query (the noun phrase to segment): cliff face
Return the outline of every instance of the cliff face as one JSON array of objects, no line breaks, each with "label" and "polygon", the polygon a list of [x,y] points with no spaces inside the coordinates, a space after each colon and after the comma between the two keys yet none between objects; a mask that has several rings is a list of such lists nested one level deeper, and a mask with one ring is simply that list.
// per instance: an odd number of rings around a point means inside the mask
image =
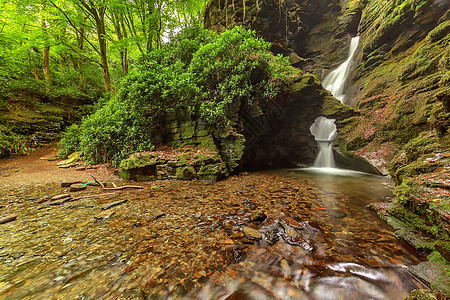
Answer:
[{"label": "cliff face", "polygon": [[345,44],[349,39],[348,33],[355,34],[360,15],[357,8],[342,18],[340,0],[321,0],[317,1],[303,0],[276,1],[272,0],[248,0],[244,1],[224,0],[213,0],[207,6],[205,12],[205,27],[221,33],[229,28],[239,25],[255,30],[257,34],[272,43],[272,51],[277,54],[281,53],[289,57],[292,64],[307,71],[315,71],[316,76],[321,74],[317,66],[327,66],[344,58],[347,52]]}]

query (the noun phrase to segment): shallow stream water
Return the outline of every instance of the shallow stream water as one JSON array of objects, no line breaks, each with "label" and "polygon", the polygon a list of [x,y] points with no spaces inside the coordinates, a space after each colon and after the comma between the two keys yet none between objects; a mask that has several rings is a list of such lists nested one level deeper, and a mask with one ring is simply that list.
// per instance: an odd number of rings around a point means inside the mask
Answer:
[{"label": "shallow stream water", "polygon": [[[394,237],[391,230],[366,206],[372,202],[380,201],[392,192],[392,183],[386,178],[348,171],[331,171],[312,169],[297,169],[272,172],[244,174],[216,183],[200,182],[164,181],[140,183],[146,189],[124,191],[109,195],[72,201],[59,205],[49,202],[49,198],[65,191],[56,184],[31,186],[3,191],[0,201],[0,217],[17,213],[18,220],[0,225],[0,299],[401,299],[412,290],[424,286],[409,273],[406,267],[420,261],[418,254]],[[96,187],[91,187],[78,195],[90,195],[105,193]],[[109,208],[103,205],[120,200],[128,201]],[[253,229],[253,236],[247,235],[245,228]]]}]

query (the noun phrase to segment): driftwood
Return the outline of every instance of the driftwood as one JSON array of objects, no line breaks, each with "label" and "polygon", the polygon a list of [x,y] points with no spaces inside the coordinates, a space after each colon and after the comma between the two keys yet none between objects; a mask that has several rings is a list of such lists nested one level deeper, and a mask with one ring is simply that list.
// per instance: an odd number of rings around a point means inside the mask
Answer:
[{"label": "driftwood", "polygon": [[49,200],[59,200],[65,198],[70,198],[70,194],[61,194],[59,195],[54,196]]},{"label": "driftwood", "polygon": [[99,181],[92,175],[91,176],[95,181],[96,182],[101,186],[103,190],[115,190],[132,189],[143,189],[145,188],[141,186],[137,186],[127,185],[118,187],[113,184],[116,187],[111,188],[107,188],[104,184]]},{"label": "driftwood", "polygon": [[125,186],[116,187],[112,188],[103,188],[103,190],[115,190],[132,189],[144,189],[144,187],[140,186],[125,185]]},{"label": "driftwood", "polygon": [[0,219],[0,224],[2,224],[10,222],[16,220],[17,216],[18,215],[12,214],[14,215],[10,215]]},{"label": "driftwood", "polygon": [[99,184],[102,188],[105,188],[105,185],[99,181],[92,175],[91,176],[94,180],[95,182]]}]

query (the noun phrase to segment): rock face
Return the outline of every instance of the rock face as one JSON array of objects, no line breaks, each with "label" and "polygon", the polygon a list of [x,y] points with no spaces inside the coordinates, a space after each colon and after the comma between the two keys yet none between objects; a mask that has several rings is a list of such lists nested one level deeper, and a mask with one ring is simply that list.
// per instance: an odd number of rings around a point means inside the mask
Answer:
[{"label": "rock face", "polygon": [[36,95],[18,94],[2,100],[8,103],[8,109],[0,109],[0,158],[3,158],[11,152],[16,153],[25,153],[31,149],[48,144],[60,138],[60,133],[69,125],[81,118],[81,113],[85,104],[92,104],[90,100],[82,97],[78,98],[64,98],[50,99],[46,96],[42,95]]},{"label": "rock face", "polygon": [[295,82],[285,94],[281,95],[273,101],[258,104],[259,110],[250,110],[244,113],[243,118],[244,134],[246,141],[246,147],[243,157],[243,166],[247,169],[256,169],[264,167],[289,167],[299,164],[312,164],[317,154],[317,146],[314,138],[309,131],[309,127],[321,113],[323,104],[329,95],[321,86],[317,78],[311,75],[304,75]]},{"label": "rock face", "polygon": [[256,31],[257,35],[272,43],[272,51],[276,54],[280,53],[289,57],[291,64],[321,77],[321,68],[328,69],[332,65],[344,59],[347,53],[345,45],[350,40],[349,33],[355,36],[361,15],[361,5],[355,4],[346,7],[347,12],[344,16],[341,12],[341,0],[320,0],[316,1],[302,0],[277,1],[271,0],[246,0],[242,1],[224,0],[212,0],[205,9],[205,27],[218,32],[222,32],[237,25],[241,25]]}]

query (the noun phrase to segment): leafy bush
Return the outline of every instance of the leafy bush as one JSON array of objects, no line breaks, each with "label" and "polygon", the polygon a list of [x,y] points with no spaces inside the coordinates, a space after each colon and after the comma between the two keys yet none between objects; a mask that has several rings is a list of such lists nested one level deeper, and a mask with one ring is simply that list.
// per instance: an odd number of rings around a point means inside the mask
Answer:
[{"label": "leafy bush", "polygon": [[0,148],[10,149],[10,152],[15,153],[25,154],[29,150],[28,144],[25,138],[10,131],[4,127],[5,126],[0,125]]},{"label": "leafy bush", "polygon": [[155,50],[140,58],[139,62],[123,81],[116,97],[111,98],[105,105],[89,117],[84,119],[78,130],[70,129],[64,137],[61,143],[63,155],[74,150],[75,145],[79,144],[78,149],[82,149],[90,162],[112,162],[117,165],[119,161],[134,152],[148,150],[152,147],[150,140],[150,130],[161,123],[167,114],[180,112],[202,117],[205,121],[216,128],[229,126],[229,113],[229,104],[250,105],[256,97],[265,98],[276,96],[282,88],[292,80],[293,70],[290,66],[287,59],[280,56],[274,57],[269,50],[270,44],[260,39],[254,37],[254,32],[238,27],[219,35],[195,25],[182,31],[169,44],[160,49]]}]

